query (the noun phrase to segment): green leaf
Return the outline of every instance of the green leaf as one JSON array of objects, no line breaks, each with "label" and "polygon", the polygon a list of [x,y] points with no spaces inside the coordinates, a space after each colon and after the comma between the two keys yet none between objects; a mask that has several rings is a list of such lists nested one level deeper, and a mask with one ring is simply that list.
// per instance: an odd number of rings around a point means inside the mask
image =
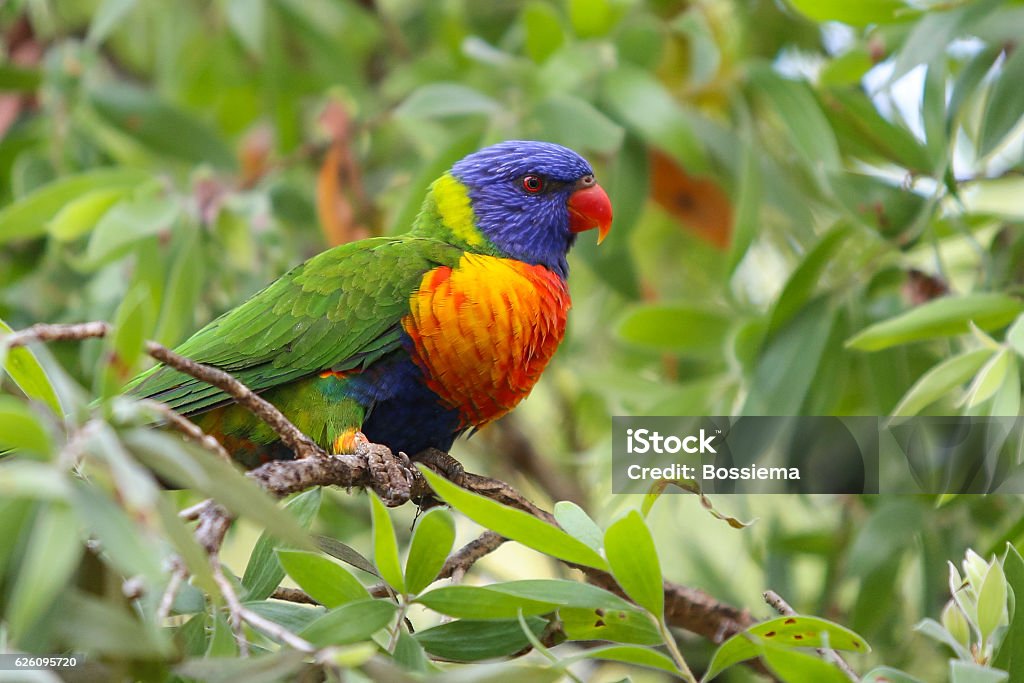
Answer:
[{"label": "green leaf", "polygon": [[236,683],[241,680],[250,683],[275,683],[279,681],[291,681],[302,680],[304,672],[308,670],[308,654],[288,649],[283,649],[273,653],[262,653],[257,657],[242,658],[232,657],[212,657],[188,659],[173,668],[175,673],[190,680],[199,680],[205,683]]},{"label": "green leaf", "polygon": [[105,371],[102,376],[102,397],[108,398],[118,393],[124,385],[136,375],[139,369],[139,362],[145,340],[150,336],[153,327],[152,300],[146,284],[138,282],[126,293],[117,310],[111,332],[103,342],[107,351]]},{"label": "green leaf", "polygon": [[619,149],[622,144],[625,130],[583,99],[571,95],[556,94],[538,103],[531,117],[531,124],[535,126],[543,139],[553,141],[575,149],[584,150],[593,150],[600,153],[611,153]]},{"label": "green leaf", "polygon": [[569,15],[571,24],[576,35],[582,38],[591,38],[606,35],[616,23],[616,12],[611,0],[569,0]]},{"label": "green leaf", "polygon": [[405,576],[406,588],[410,594],[418,594],[436,579],[452,548],[455,540],[455,524],[450,512],[443,508],[435,508],[430,510],[418,520],[410,545],[410,549],[406,562]]},{"label": "green leaf", "polygon": [[0,67],[0,91],[14,91],[31,92],[38,89],[42,81],[42,76],[39,70],[27,68],[23,68],[9,64],[2,64]]},{"label": "green leaf", "polygon": [[200,231],[193,229],[183,239],[174,258],[167,283],[166,294],[162,303],[160,315],[154,339],[160,343],[172,347],[179,343],[193,329],[194,321],[204,279],[204,265],[200,242]]},{"label": "green leaf", "polygon": [[1024,316],[1019,316],[1008,330],[1006,336],[1006,342],[1022,357],[1024,357]]},{"label": "green leaf", "polygon": [[479,114],[493,115],[502,110],[501,104],[471,87],[455,83],[438,82],[424,85],[413,92],[395,111],[395,116],[411,119],[426,119]]},{"label": "green leaf", "polygon": [[103,0],[95,10],[86,38],[86,42],[93,46],[99,46],[136,5],[137,0]]},{"label": "green leaf", "polygon": [[521,19],[525,36],[525,52],[535,63],[542,63],[553,53],[558,50],[565,41],[564,33],[562,29],[560,16],[555,8],[546,3],[535,0],[530,2],[523,8]]},{"label": "green leaf", "polygon": [[966,659],[970,659],[972,654],[951,634],[938,622],[930,618],[926,618],[914,626],[914,630],[924,635],[950,647],[957,656]]},{"label": "green leaf", "polygon": [[116,203],[125,196],[126,191],[123,187],[113,189],[100,189],[89,192],[69,202],[49,221],[47,228],[50,235],[59,242],[70,242],[92,230],[104,214]]},{"label": "green leaf", "polygon": [[992,562],[978,593],[977,604],[977,623],[983,642],[987,643],[997,628],[1002,624],[1007,608],[1007,581],[1000,563],[996,560]]},{"label": "green leaf", "polygon": [[874,351],[922,340],[963,334],[969,331],[970,322],[987,331],[998,329],[1011,321],[1024,310],[1024,306],[1019,299],[1000,293],[978,293],[952,297],[944,297],[933,300],[888,320],[871,325],[847,341],[846,347],[864,351]]},{"label": "green leaf", "polygon": [[797,154],[801,157],[804,164],[812,173],[840,169],[841,162],[838,145],[832,128],[807,84],[784,77],[768,65],[755,65],[749,72],[750,82],[760,95],[765,98],[774,110]]},{"label": "green leaf", "polygon": [[315,536],[316,546],[323,552],[354,567],[370,574],[378,578],[382,578],[373,563],[353,548],[335,539],[324,536]]},{"label": "green leaf", "polygon": [[0,460],[0,498],[33,498],[42,500],[63,501],[71,496],[69,481],[63,473],[57,472],[51,466],[27,460],[12,460],[4,462]]},{"label": "green leaf", "polygon": [[1024,674],[1024,560],[1014,546],[1008,543],[1003,564],[1005,575],[1015,603],[1013,607],[1008,628],[992,662],[993,666],[1008,672],[1011,680],[1019,680]]},{"label": "green leaf", "polygon": [[429,660],[425,651],[416,639],[404,629],[399,631],[399,635],[392,655],[394,659],[404,670],[424,673],[439,670]]},{"label": "green leaf", "polygon": [[146,188],[132,198],[122,201],[110,209],[101,217],[93,230],[84,254],[79,263],[80,268],[88,271],[96,269],[127,254],[135,244],[144,238],[169,230],[180,214],[182,205],[172,197],[163,196],[158,188]]},{"label": "green leaf", "polygon": [[[417,632],[414,636],[421,646],[429,653],[440,658],[457,661],[476,661],[511,655],[529,645],[529,641],[522,629],[518,618],[501,621],[484,621],[462,620],[454,621]],[[538,637],[542,634],[548,622],[538,617],[527,617],[526,622],[532,633]]]},{"label": "green leaf", "polygon": [[629,597],[660,620],[664,612],[664,596],[663,579],[656,549],[651,533],[639,512],[633,510],[611,525],[605,533],[604,544],[612,574]]},{"label": "green leaf", "polygon": [[1003,683],[1010,680],[1008,672],[993,669],[970,661],[955,660],[951,659],[949,663],[950,667],[950,683]]},{"label": "green leaf", "polygon": [[820,618],[794,615],[780,617],[759,623],[731,637],[717,649],[709,665],[704,680],[710,680],[727,668],[766,652],[766,644],[777,646],[826,648],[859,652],[870,652],[870,647],[858,634],[842,626]]},{"label": "green leaf", "polygon": [[46,506],[38,515],[33,525],[26,550],[10,593],[10,603],[6,611],[6,618],[11,632],[19,638],[27,635],[30,627],[42,617],[58,597],[63,598],[82,553],[82,545],[78,536],[78,527],[76,516],[69,506],[57,503]]},{"label": "green leaf", "polygon": [[533,549],[564,561],[598,569],[607,569],[607,563],[590,547],[559,529],[525,512],[501,504],[477,494],[464,490],[421,465],[419,469],[434,491],[451,506],[482,526]]},{"label": "green leaf", "polygon": [[612,609],[597,606],[593,607],[563,607],[558,610],[567,639],[578,641],[606,641],[647,645],[663,644],[663,637],[648,613],[632,606],[627,609]]},{"label": "green leaf", "polygon": [[300,636],[318,646],[341,645],[367,640],[375,633],[388,625],[397,611],[397,606],[390,601],[370,599],[362,601],[349,603],[328,612],[311,623],[299,632]]},{"label": "green leaf", "polygon": [[672,96],[649,72],[631,66],[623,65],[605,75],[603,97],[609,108],[624,124],[650,145],[664,151],[686,168],[689,173],[697,175],[708,171],[708,163],[703,148],[690,123],[688,115]]},{"label": "green leaf", "polygon": [[[63,411],[58,398],[49,378],[36,357],[31,350],[22,347],[11,349],[6,349],[0,336],[0,366],[29,398],[41,401],[47,405],[57,416],[63,416]],[[0,318],[0,335],[4,335],[14,331]]]},{"label": "green leaf", "polygon": [[437,588],[417,597],[414,601],[442,614],[462,619],[491,620],[514,619],[520,611],[527,616],[543,614],[557,610],[558,604],[553,602],[542,602],[504,592],[495,591],[490,588],[465,585],[451,585]]},{"label": "green leaf", "polygon": [[559,665],[564,667],[583,659],[595,659],[628,663],[664,671],[677,676],[681,676],[679,669],[671,658],[660,652],[650,648],[631,645],[614,645],[590,649],[577,655],[560,660]]},{"label": "green leaf", "polygon": [[915,22],[899,51],[889,82],[893,83],[920,64],[935,64],[944,57],[946,49],[953,40],[965,34],[975,23],[1001,4],[1002,0],[982,0],[975,2],[965,3],[948,11],[940,11],[932,10],[923,14],[919,21]]},{"label": "green leaf", "polygon": [[322,607],[308,606],[287,602],[282,602],[274,600],[244,602],[244,606],[264,617],[294,632],[298,632],[305,628],[319,618],[325,615],[327,611]]},{"label": "green leaf", "polygon": [[992,355],[992,356],[975,377],[964,398],[964,404],[969,408],[981,404],[993,396],[1002,385],[1010,367],[1013,356],[1009,349],[1004,348]]},{"label": "green leaf", "polygon": [[211,659],[223,658],[225,659],[237,657],[239,653],[237,642],[225,615],[219,612],[214,612],[212,620],[212,630],[205,656]]},{"label": "green leaf", "polygon": [[923,683],[920,680],[902,671],[889,667],[882,666],[871,670],[861,678],[861,683]]},{"label": "green leaf", "polygon": [[397,591],[402,593],[406,592],[405,583],[398,555],[397,538],[387,509],[377,496],[372,491],[369,495],[371,503],[371,511],[373,526],[374,563],[382,578]]},{"label": "green leaf", "polygon": [[1009,53],[987,100],[985,112],[981,120],[978,142],[978,157],[986,157],[997,148],[1008,134],[1016,127],[1024,113],[1024,89],[1019,87],[1024,80],[1024,51],[1014,50]]},{"label": "green leaf", "polygon": [[198,446],[183,441],[178,437],[149,429],[134,429],[122,433],[124,442],[143,464],[155,471],[165,481],[183,488],[195,488],[205,496],[214,498],[236,515],[249,517],[252,521],[265,527],[269,533],[301,549],[314,549],[307,532],[291,515],[277,507],[276,502],[254,482],[239,472],[235,467]]},{"label": "green leaf", "polygon": [[55,622],[55,634],[73,651],[87,652],[96,657],[107,656],[117,659],[157,660],[171,657],[174,649],[166,636],[167,632],[159,628],[154,619],[140,620],[137,616],[115,602],[106,602],[76,590],[66,590],[61,597],[60,619]]},{"label": "green leaf", "polygon": [[777,330],[796,315],[800,310],[816,293],[824,274],[853,233],[852,228],[845,222],[822,236],[791,274],[778,298],[772,313],[769,328],[770,333]]},{"label": "green leaf", "polygon": [[102,544],[102,552],[112,566],[126,577],[141,576],[145,578],[150,588],[154,589],[163,583],[162,554],[160,546],[155,543],[152,536],[144,535],[145,529],[140,528],[109,496],[101,494],[94,486],[79,483],[73,487],[72,503],[77,517],[88,531]]},{"label": "green leaf", "polygon": [[562,606],[597,608],[608,610],[636,610],[635,606],[618,596],[606,590],[590,584],[560,579],[528,579],[490,584],[486,586],[489,590]]},{"label": "green leaf", "polygon": [[906,393],[891,413],[895,416],[910,416],[918,414],[923,408],[947,395],[954,389],[964,384],[994,354],[988,349],[977,349],[947,359],[933,367],[920,377]]},{"label": "green leaf", "polygon": [[840,670],[836,664],[824,660],[819,657],[794,650],[775,647],[765,649],[762,656],[768,668],[785,681],[815,681],[815,683],[848,683],[849,679],[844,672]]},{"label": "green leaf", "polygon": [[676,353],[689,357],[708,359],[721,358],[722,348],[733,323],[729,311],[699,305],[678,303],[680,304],[644,304],[633,307],[624,315],[617,328],[618,335],[626,342],[648,349]]},{"label": "green leaf", "polygon": [[0,245],[17,240],[32,238],[45,234],[48,223],[67,203],[91,191],[101,189],[127,188],[136,185],[147,178],[147,174],[135,169],[117,168],[113,169],[97,169],[76,175],[67,176],[46,185],[0,210]]},{"label": "green leaf", "polygon": [[343,567],[317,554],[308,552],[282,549],[277,549],[277,556],[285,572],[308,594],[318,602],[329,608],[334,608],[350,602],[367,599],[371,597],[366,589],[359,580]]},{"label": "green leaf", "polygon": [[837,21],[861,28],[871,24],[887,24],[909,19],[909,7],[901,0],[860,0],[856,2],[849,2],[845,0],[787,0],[794,9],[816,22]]},{"label": "green leaf", "polygon": [[[279,585],[285,574],[285,570],[282,566],[275,551],[288,546],[264,531],[257,541],[251,553],[241,582],[246,591],[246,600],[261,600],[270,596]],[[294,516],[299,525],[304,529],[309,530],[322,502],[322,488],[316,487],[296,495],[285,504],[284,509]]]},{"label": "green leaf", "polygon": [[234,155],[217,131],[185,111],[164,101],[156,94],[131,85],[120,83],[108,83],[92,90],[89,94],[90,102],[100,116],[112,127],[132,137],[146,147],[159,154],[193,164],[207,163],[219,169],[231,170],[236,166]]},{"label": "green leaf", "polygon": [[573,537],[585,543],[596,551],[600,552],[603,542],[603,532],[579,505],[570,501],[560,501],[555,504],[553,513],[559,526]]},{"label": "green leaf", "polygon": [[226,0],[225,12],[229,27],[245,46],[250,53],[257,56],[261,56],[264,50],[267,1],[263,0]]},{"label": "green leaf", "polygon": [[1000,46],[989,46],[980,50],[977,54],[973,56],[961,70],[955,81],[947,108],[947,129],[951,132],[964,113],[963,104],[969,100],[990,70],[1002,51]]},{"label": "green leaf", "polygon": [[53,445],[49,434],[29,407],[19,400],[11,396],[0,395],[0,454],[8,449],[29,451],[47,458],[52,454]]}]

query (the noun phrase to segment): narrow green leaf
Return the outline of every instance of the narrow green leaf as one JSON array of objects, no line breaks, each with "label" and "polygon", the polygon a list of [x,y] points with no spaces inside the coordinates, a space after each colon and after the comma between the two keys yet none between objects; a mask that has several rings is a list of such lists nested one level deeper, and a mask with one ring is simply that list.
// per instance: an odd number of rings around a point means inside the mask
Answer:
[{"label": "narrow green leaf", "polygon": [[161,549],[151,536],[144,535],[144,531],[127,516],[126,512],[113,502],[109,496],[101,494],[94,486],[78,483],[74,488],[72,499],[76,516],[90,533],[101,542],[103,554],[116,569],[126,577],[143,576],[152,590],[162,583],[163,574]]},{"label": "narrow green leaf", "polygon": [[328,612],[311,623],[299,632],[300,636],[318,646],[341,645],[367,640],[375,633],[388,625],[397,610],[397,606],[390,601],[372,599],[349,603]]},{"label": "narrow green leaf", "polygon": [[982,403],[989,399],[998,391],[1004,380],[1011,365],[1012,353],[1009,349],[1004,348],[994,354],[981,369],[976,376],[965,396],[964,403],[967,407],[973,407]]},{"label": "narrow green leaf", "polygon": [[406,564],[405,575],[406,588],[410,594],[418,594],[436,579],[452,548],[455,540],[455,524],[450,512],[443,508],[435,508],[430,510],[418,520],[411,542]]},{"label": "narrow green leaf", "polygon": [[950,679],[951,683],[1004,683],[1010,680],[1008,673],[968,661],[950,659],[949,661]]},{"label": "narrow green leaf", "polygon": [[162,629],[151,619],[140,619],[116,602],[103,601],[79,591],[67,589],[61,597],[60,619],[55,622],[55,634],[74,651],[87,652],[96,657],[107,656],[117,659],[159,660],[171,657],[174,650],[167,636],[168,632]]},{"label": "narrow green leaf", "polygon": [[0,366],[29,398],[41,401],[51,408],[57,416],[63,416],[63,411],[58,398],[50,380],[33,352],[29,349],[21,347],[7,350],[3,345],[3,335],[14,331],[0,318]]},{"label": "narrow green leaf", "polygon": [[116,129],[130,136],[151,150],[165,156],[193,164],[208,163],[217,168],[229,170],[236,166],[235,156],[220,134],[211,127],[188,112],[162,100],[158,95],[133,85],[121,83],[104,83],[89,92],[89,100],[101,118]]},{"label": "narrow green leaf", "polygon": [[560,660],[559,665],[564,667],[583,659],[595,659],[620,662],[637,665],[664,671],[676,676],[681,676],[681,673],[673,660],[665,654],[650,648],[631,645],[613,645],[587,650],[577,655]]},{"label": "narrow green leaf", "polygon": [[277,556],[285,572],[308,594],[324,606],[334,608],[350,602],[367,599],[371,597],[366,589],[359,580],[343,567],[317,554],[308,552],[282,549],[277,549]]},{"label": "narrow green leaf", "polygon": [[821,647],[858,652],[870,652],[870,647],[858,634],[842,626],[820,618],[804,616],[784,616],[759,623],[731,637],[715,653],[703,680],[710,680],[730,666],[757,656],[766,652],[766,645],[793,647]]},{"label": "narrow green leaf", "polygon": [[1024,357],[1024,316],[1020,316],[1014,322],[1007,331],[1006,342],[1022,357]]},{"label": "narrow green leaf", "polygon": [[675,353],[688,357],[707,359],[721,358],[722,349],[734,319],[727,310],[715,309],[697,304],[640,304],[628,310],[617,326],[618,335],[626,342],[644,348]]},{"label": "narrow green leaf", "polygon": [[45,234],[48,223],[67,203],[88,192],[99,189],[129,188],[147,179],[146,173],[135,169],[119,168],[109,169],[101,168],[75,175],[67,176],[46,185],[0,210],[0,245],[16,240],[32,238]]},{"label": "narrow green leaf", "polygon": [[[523,631],[517,618],[503,621],[484,621],[462,620],[454,621],[417,632],[414,636],[419,643],[427,652],[440,658],[458,661],[477,661],[510,655],[521,650],[530,643]],[[542,633],[548,622],[538,617],[527,617],[526,622],[532,633],[538,636]]]},{"label": "narrow green leaf", "polygon": [[139,363],[145,340],[151,335],[154,319],[151,297],[146,284],[138,281],[125,295],[117,309],[111,332],[104,341],[107,352],[106,368],[102,376],[102,397],[108,398],[118,393],[124,385],[136,375],[139,369]]},{"label": "narrow green leaf", "polygon": [[559,609],[559,616],[567,638],[576,641],[605,641],[634,644],[649,645],[663,644],[663,637],[648,613],[632,606],[628,609],[608,609],[600,607],[564,607]]},{"label": "narrow green leaf", "polygon": [[[264,531],[254,546],[241,581],[246,590],[246,600],[259,600],[269,597],[279,585],[285,574],[276,554],[276,550],[288,546]],[[284,509],[293,515],[302,528],[309,530],[322,502],[322,489],[317,487],[296,495],[285,504]]]},{"label": "narrow green leaf", "polygon": [[601,556],[590,547],[561,530],[523,511],[506,506],[474,493],[464,490],[422,466],[418,466],[421,472],[435,492],[454,508],[482,526],[533,549],[564,561],[594,568],[607,569],[607,564]]},{"label": "narrow green leaf", "polygon": [[978,157],[986,157],[997,148],[1008,134],[1016,127],[1024,113],[1024,89],[1019,87],[1024,80],[1024,51],[1014,50],[1009,53],[987,100],[985,112],[981,120],[978,142]]},{"label": "narrow green leaf", "polygon": [[873,669],[863,676],[860,683],[923,683],[922,681],[902,671],[889,667],[884,666]]},{"label": "narrow green leaf", "polygon": [[397,540],[393,526],[387,509],[377,496],[372,491],[369,495],[371,503],[371,511],[373,526],[374,563],[384,580],[397,591],[402,593],[406,592],[405,583],[399,559]]},{"label": "narrow green leaf", "polygon": [[1024,307],[1019,299],[1000,293],[977,293],[953,297],[944,297],[933,300],[888,320],[877,323],[866,328],[846,342],[847,347],[865,351],[876,351],[894,346],[922,340],[963,334],[969,331],[969,323],[973,322],[982,330],[995,330],[1007,324],[1019,315]]},{"label": "narrow green leaf", "polygon": [[818,657],[795,650],[776,647],[765,648],[762,657],[768,667],[783,680],[790,681],[815,681],[815,683],[848,683],[849,679],[845,673],[839,669],[837,665],[826,661]]},{"label": "narrow green leaf", "polygon": [[57,472],[50,465],[26,460],[17,459],[0,463],[0,498],[33,498],[42,500],[63,501],[70,497],[71,491],[68,478],[61,472]]},{"label": "narrow green leaf", "polygon": [[6,617],[11,633],[19,637],[26,635],[33,624],[42,617],[54,601],[68,590],[68,584],[82,554],[82,545],[78,536],[76,516],[69,506],[57,503],[46,506],[38,515],[33,526],[24,557],[20,564],[16,580],[10,594],[11,601],[6,613]]},{"label": "narrow green leaf", "polygon": [[126,255],[140,240],[170,229],[181,213],[181,204],[173,198],[162,195],[160,189],[148,188],[134,196],[119,203],[104,213],[91,233],[84,255],[78,262],[78,267],[89,272]]},{"label": "narrow green leaf", "polygon": [[610,526],[605,533],[604,544],[612,574],[629,597],[660,620],[664,612],[664,597],[663,578],[657,553],[653,539],[647,526],[639,512],[633,510]]},{"label": "narrow green leaf", "polygon": [[273,600],[244,602],[244,606],[260,615],[297,633],[328,612],[325,608],[317,606],[309,606]]},{"label": "narrow green leaf", "polygon": [[596,551],[601,552],[603,540],[603,533],[598,526],[580,506],[570,501],[560,501],[555,504],[553,514],[560,527],[573,537],[585,543]]},{"label": "narrow green leaf", "polygon": [[49,457],[53,449],[52,441],[49,434],[29,407],[19,400],[11,396],[0,395],[0,452],[8,450],[29,451],[44,457]]},{"label": "narrow green leaf", "polygon": [[1024,560],[1013,544],[1007,543],[1005,558],[1003,564],[1005,575],[1014,600],[1010,623],[992,663],[994,667],[1007,671],[1011,680],[1020,680],[1024,673]]},{"label": "narrow green leaf", "polygon": [[872,24],[887,24],[908,19],[908,6],[900,0],[861,0],[857,2],[849,2],[845,0],[788,0],[793,8],[816,22],[836,21],[859,27],[863,27]]},{"label": "narrow green leaf", "polygon": [[87,193],[66,204],[47,224],[48,233],[56,240],[60,242],[70,242],[92,230],[103,215],[116,203],[125,196],[126,189],[122,188],[98,189]]},{"label": "narrow green leaf", "polygon": [[555,94],[537,104],[530,119],[542,134],[542,139],[550,140],[575,149],[584,150],[593,150],[600,153],[612,153],[618,150],[622,144],[625,130],[584,99],[564,94]]},{"label": "narrow green leaf", "polygon": [[892,411],[894,416],[910,416],[918,414],[924,407],[945,396],[954,389],[964,384],[993,354],[989,349],[977,349],[947,359],[930,369],[915,382]]},{"label": "narrow green leaf", "polygon": [[594,608],[609,610],[636,610],[635,606],[618,596],[606,590],[590,584],[562,579],[528,579],[490,584],[486,586],[489,590],[562,606]]},{"label": "narrow green leaf", "polygon": [[229,26],[251,54],[258,56],[262,56],[264,49],[267,2],[263,0],[227,0],[225,10]]},{"label": "narrow green leaf", "polygon": [[353,548],[335,539],[324,536],[316,536],[315,541],[317,546],[321,551],[354,567],[370,574],[378,578],[382,578],[373,563]]},{"label": "narrow green leaf", "polygon": [[494,114],[501,110],[501,105],[491,98],[468,86],[455,83],[436,82],[421,86],[410,95],[395,111],[396,116],[411,119],[425,119],[467,115]]},{"label": "narrow green leaf", "polygon": [[87,43],[93,46],[99,46],[136,5],[137,0],[102,0],[93,15],[86,38]]},{"label": "narrow green leaf", "polygon": [[1011,352],[1009,356],[1009,366],[1006,371],[1003,381],[994,396],[988,412],[989,416],[1018,416],[1020,411],[1022,386],[1017,356]]},{"label": "narrow green leaf", "polygon": [[557,10],[549,4],[535,0],[530,2],[523,8],[521,19],[525,36],[525,52],[535,62],[542,63],[564,43],[565,37],[561,25],[560,17]]},{"label": "narrow green leaf", "polygon": [[623,65],[605,75],[603,98],[611,111],[629,128],[650,145],[663,150],[694,175],[707,171],[708,165],[704,150],[690,123],[688,115],[662,84],[649,73],[639,68]]},{"label": "narrow green leaf", "polygon": [[481,587],[465,585],[451,585],[437,588],[417,597],[415,601],[439,613],[456,618],[482,620],[499,620],[516,618],[518,612],[528,616],[543,614],[557,610],[558,603],[538,601],[504,592],[492,590],[488,587]]},{"label": "narrow green leaf", "polygon": [[1007,581],[1000,563],[996,560],[992,562],[978,593],[977,608],[977,625],[983,640],[987,644],[997,628],[1003,623],[1007,608]]}]

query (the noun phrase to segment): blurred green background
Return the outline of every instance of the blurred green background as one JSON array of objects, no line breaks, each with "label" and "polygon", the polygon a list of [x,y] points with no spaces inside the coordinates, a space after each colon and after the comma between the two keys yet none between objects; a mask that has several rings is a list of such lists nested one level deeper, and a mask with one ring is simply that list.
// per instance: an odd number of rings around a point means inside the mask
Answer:
[{"label": "blurred green background", "polygon": [[[610,495],[610,415],[916,414],[1015,415],[1019,413],[1024,220],[1024,1],[576,0],[505,2],[378,0],[6,0],[0,10],[0,317],[16,330],[34,323],[138,318],[139,332],[170,346],[302,260],[334,244],[408,229],[428,184],[461,155],[510,137],[550,140],[573,147],[591,160],[615,207],[613,232],[600,248],[585,234],[571,256],[573,309],[567,339],[533,395],[510,417],[455,448],[469,469],[508,480],[541,502],[572,498],[603,522],[637,501]],[[937,617],[948,596],[947,565],[972,547],[986,557],[1024,539],[1024,504],[1018,497],[720,497],[719,510],[757,523],[737,531],[706,514],[694,496],[659,500],[650,517],[667,577],[766,616],[761,590],[774,588],[800,610],[834,619],[861,632],[876,649],[856,666],[886,662],[932,682],[946,675],[939,647],[910,629],[922,617]],[[112,368],[103,342],[52,345],[40,354],[68,417],[60,419],[2,395],[1,411],[38,422],[52,443],[61,443],[89,418],[87,404],[142,366]],[[356,544],[367,534],[365,503],[332,491],[316,524]],[[0,527],[12,542],[0,564],[13,591],[34,512],[10,508]],[[553,571],[550,565],[507,547],[483,564],[495,577],[520,578]],[[231,541],[240,572],[256,532],[244,527]],[[685,651],[698,668],[713,646],[693,639]],[[594,680],[616,680],[623,672],[611,666]],[[7,378],[6,393],[23,393]]]}]

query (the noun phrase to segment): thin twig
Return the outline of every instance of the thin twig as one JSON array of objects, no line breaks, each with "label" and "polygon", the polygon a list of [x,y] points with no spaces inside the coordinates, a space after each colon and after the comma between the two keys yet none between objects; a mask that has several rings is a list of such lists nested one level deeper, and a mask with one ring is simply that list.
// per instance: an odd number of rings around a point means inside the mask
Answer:
[{"label": "thin twig", "polygon": [[172,565],[172,570],[169,582],[162,596],[157,610],[156,617],[157,623],[162,625],[169,615],[178,592],[188,574],[188,570],[185,566],[178,558],[174,558]]},{"label": "thin twig", "polygon": [[280,586],[269,596],[271,598],[300,604],[321,605],[319,602],[300,589]]},{"label": "thin twig", "polygon": [[143,399],[140,403],[150,410],[158,414],[171,426],[183,434],[190,440],[205,448],[228,462],[234,462],[225,448],[212,436],[206,433],[193,422],[164,404],[150,399]]},{"label": "thin twig", "polygon": [[[833,661],[851,681],[858,682],[860,678],[850,665],[835,650],[828,648],[816,648],[816,652],[825,659]],[[762,595],[765,602],[783,616],[798,616],[798,613],[777,593],[771,590],[767,590]]]},{"label": "thin twig", "polygon": [[214,579],[218,586],[221,593],[228,605],[229,613],[229,623],[239,648],[240,654],[244,657],[249,656],[249,645],[244,632],[244,622],[243,613],[244,609],[233,586],[224,574],[222,566],[218,558],[214,554],[211,558]]}]

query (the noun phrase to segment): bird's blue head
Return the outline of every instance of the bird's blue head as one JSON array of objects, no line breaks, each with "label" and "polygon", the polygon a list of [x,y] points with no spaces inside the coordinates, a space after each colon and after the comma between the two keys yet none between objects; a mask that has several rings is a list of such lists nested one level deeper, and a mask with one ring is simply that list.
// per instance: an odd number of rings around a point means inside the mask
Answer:
[{"label": "bird's blue head", "polygon": [[533,141],[506,141],[485,148],[463,158],[433,185],[432,194],[442,221],[456,238],[470,248],[492,247],[499,255],[547,267],[565,278],[568,270],[566,255],[579,232],[599,227],[599,242],[610,229],[612,214],[609,198],[594,178],[592,167],[578,153],[557,144]]}]

